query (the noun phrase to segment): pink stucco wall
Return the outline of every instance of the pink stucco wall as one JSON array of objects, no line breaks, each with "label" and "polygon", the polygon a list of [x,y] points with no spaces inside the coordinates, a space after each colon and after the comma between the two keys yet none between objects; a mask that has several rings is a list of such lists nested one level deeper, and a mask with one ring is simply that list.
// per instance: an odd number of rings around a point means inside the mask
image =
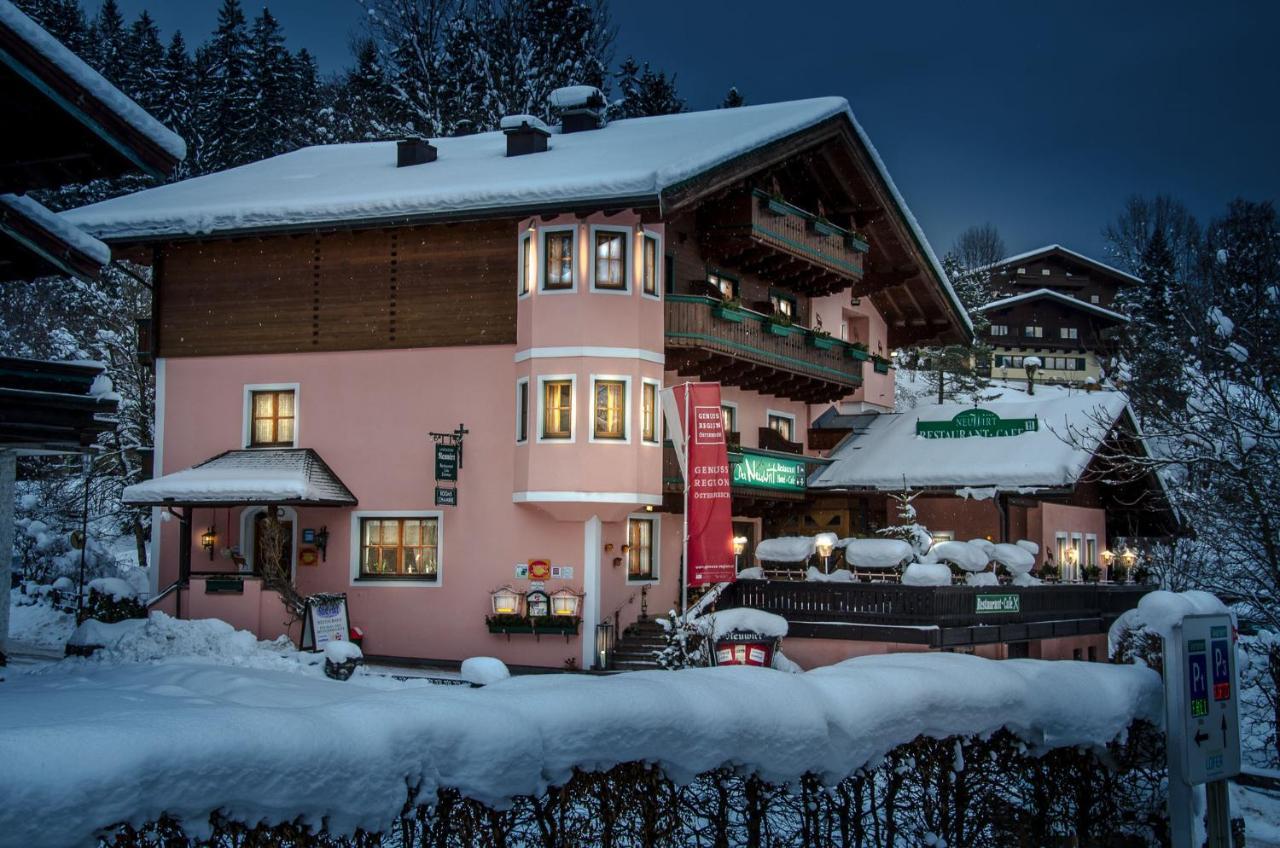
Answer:
[{"label": "pink stucco wall", "polygon": [[[574,568],[573,579],[549,582],[549,592],[565,586],[582,592],[588,554],[608,555],[584,549],[584,523],[556,520],[539,508],[513,503],[515,368],[512,346],[479,347],[180,359],[164,361],[164,438],[161,471],[175,471],[241,445],[246,384],[298,383],[298,446],[314,448],[360,500],[357,509],[298,509],[298,528],[329,528],[328,558],[315,566],[296,566],[297,583],[303,592],[347,592],[352,620],[366,630],[365,650],[372,654],[454,660],[491,653],[513,663],[560,667],[570,658],[581,665],[585,653],[578,638],[490,635],[484,623],[492,591],[508,584],[527,590],[528,582],[514,578],[515,566],[537,557]],[[441,511],[441,574],[438,583],[400,587],[352,580],[353,528],[358,515]],[[433,449],[429,431],[449,431],[462,422],[467,428],[457,507],[434,507]],[[198,509],[194,513],[193,569],[232,569],[228,559],[209,560],[197,542],[202,528],[216,522],[223,545],[250,547],[241,537],[238,511]],[[160,585],[176,579],[178,524],[171,520],[161,524]],[[601,615],[625,589],[625,571],[604,562],[600,568]],[[678,555],[671,560],[670,545],[678,545],[678,532],[663,533],[659,586],[672,596],[678,575]],[[609,467],[619,463],[602,457],[609,447],[581,442],[574,451],[600,457],[594,470],[602,486],[609,483]],[[660,492],[661,450],[648,449],[642,474]],[[604,523],[604,536],[616,544],[625,534],[625,513],[644,507],[636,503],[622,508],[621,523]],[[223,598],[204,598],[192,588],[191,605],[219,603],[222,614],[239,616]],[[632,404],[633,426],[638,427],[639,404]],[[264,615],[258,629],[269,629]]]},{"label": "pink stucco wall", "polygon": [[[1047,553],[1055,550],[1057,534],[1066,533],[1069,541],[1073,534],[1079,534],[1083,538],[1093,534],[1097,540],[1097,551],[1099,555],[1106,546],[1106,515],[1103,509],[1065,505],[1042,501],[1038,506],[1028,509],[1028,536],[1040,544],[1041,550],[1037,561],[1039,566],[1045,562]],[[1109,577],[1103,567],[1103,579]],[[1059,569],[1063,569],[1063,563],[1057,562]],[[1055,551],[1054,560],[1058,560]],[[1082,559],[1081,565],[1087,564]]]},{"label": "pink stucco wall", "polygon": [[[887,326],[883,318],[868,298],[860,298],[858,304],[853,304],[847,291],[811,300],[813,315],[821,317],[822,327],[838,338],[866,344],[870,353],[888,357],[892,352],[889,346]],[[871,363],[863,364],[863,385],[843,401],[850,403],[866,402],[888,410],[894,409],[895,391],[893,369],[887,374],[876,373]],[[814,417],[821,413],[826,407],[816,407]]]}]

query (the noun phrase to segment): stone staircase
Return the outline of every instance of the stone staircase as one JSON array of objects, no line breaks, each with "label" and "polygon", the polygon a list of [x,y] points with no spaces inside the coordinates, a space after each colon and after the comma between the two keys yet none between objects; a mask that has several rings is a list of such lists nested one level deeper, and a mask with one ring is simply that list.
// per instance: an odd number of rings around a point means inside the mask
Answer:
[{"label": "stone staircase", "polygon": [[615,645],[614,654],[613,670],[620,671],[653,670],[661,668],[656,659],[656,653],[665,647],[664,630],[657,620],[650,618],[637,620],[625,630]]}]

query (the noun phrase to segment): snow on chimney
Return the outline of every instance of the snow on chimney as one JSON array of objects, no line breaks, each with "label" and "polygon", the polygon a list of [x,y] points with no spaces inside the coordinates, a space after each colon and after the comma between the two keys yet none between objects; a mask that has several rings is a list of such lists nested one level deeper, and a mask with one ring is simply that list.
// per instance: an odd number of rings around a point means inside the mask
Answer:
[{"label": "snow on chimney", "polygon": [[519,114],[504,116],[500,122],[500,128],[506,137],[507,145],[506,155],[509,157],[546,151],[550,131],[544,122],[532,115]]},{"label": "snow on chimney", "polygon": [[425,139],[411,136],[397,142],[397,167],[403,167],[435,161],[437,157],[437,149]]},{"label": "snow on chimney", "polygon": [[605,125],[605,111],[607,104],[603,92],[597,87],[585,85],[563,87],[553,90],[548,96],[548,102],[553,111],[561,117],[561,131],[566,134],[575,132],[599,129]]}]

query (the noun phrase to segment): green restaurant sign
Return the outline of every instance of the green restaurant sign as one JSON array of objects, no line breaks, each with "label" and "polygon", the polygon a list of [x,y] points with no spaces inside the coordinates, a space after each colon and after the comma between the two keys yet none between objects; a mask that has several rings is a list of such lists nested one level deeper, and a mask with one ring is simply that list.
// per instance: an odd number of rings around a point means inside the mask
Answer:
[{"label": "green restaurant sign", "polygon": [[804,461],[745,452],[731,456],[731,482],[733,486],[801,492],[805,491],[807,478]]},{"label": "green restaurant sign", "polygon": [[1038,431],[1038,418],[1003,419],[997,414],[988,410],[975,408],[960,412],[948,421],[917,421],[917,435],[926,438],[1003,437]]},{"label": "green restaurant sign", "polygon": [[976,596],[976,613],[983,614],[1016,613],[1020,612],[1020,596],[1014,592],[1005,594],[980,594]]}]

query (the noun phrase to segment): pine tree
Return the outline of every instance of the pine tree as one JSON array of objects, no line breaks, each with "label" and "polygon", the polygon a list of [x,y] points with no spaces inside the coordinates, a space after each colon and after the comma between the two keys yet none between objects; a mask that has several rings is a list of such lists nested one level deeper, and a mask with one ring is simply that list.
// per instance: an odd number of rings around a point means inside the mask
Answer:
[{"label": "pine tree", "polygon": [[130,26],[125,43],[123,76],[121,80],[121,90],[153,115],[163,107],[163,101],[158,78],[164,61],[165,51],[159,37],[159,28],[145,9]]},{"label": "pine tree", "polygon": [[677,113],[685,110],[685,102],[677,94],[675,76],[668,77],[664,72],[652,70],[648,62],[638,65],[633,57],[629,56],[620,66],[614,77],[620,95],[611,108],[611,114],[617,118],[632,118]]},{"label": "pine tree", "polygon": [[93,22],[90,41],[92,52],[89,62],[110,82],[117,86],[121,86],[128,70],[127,45],[127,33],[124,19],[115,0],[105,0]]},{"label": "pine tree", "polygon": [[335,140],[344,142],[379,140],[391,137],[395,124],[393,112],[394,108],[386,76],[376,43],[370,39],[362,39],[354,45],[355,63],[347,72],[340,85],[336,98],[338,105],[334,128]]},{"label": "pine tree", "polygon": [[153,116],[186,140],[193,154],[195,141],[191,133],[192,124],[193,92],[195,85],[195,69],[181,32],[176,30],[166,50],[156,75],[156,99],[159,103],[152,112]]},{"label": "pine tree", "polygon": [[736,108],[746,105],[745,99],[740,93],[736,86],[731,86],[725,97],[720,105],[720,108]]},{"label": "pine tree", "polygon": [[332,143],[334,139],[334,117],[332,107],[325,104],[332,102],[332,95],[326,102],[321,92],[332,88],[321,83],[317,64],[313,55],[304,47],[290,58],[292,103],[288,111],[289,119],[285,144],[279,149],[286,151],[321,143]]},{"label": "pine tree", "polygon": [[195,101],[194,128],[198,137],[199,158],[195,170],[201,174],[234,166],[252,159],[255,99],[247,25],[239,0],[224,0],[218,15],[218,26],[209,42],[198,50],[196,59],[197,85]]},{"label": "pine tree", "polygon": [[488,7],[478,9],[476,14],[458,17],[449,24],[445,35],[440,67],[441,83],[441,134],[448,135],[470,132],[477,127],[490,126],[502,116],[495,113],[496,102],[492,96],[498,67],[491,62],[492,36],[498,31]]},{"label": "pine tree", "polygon": [[285,39],[278,21],[265,4],[260,14],[254,21],[248,46],[250,82],[253,100],[250,124],[247,128],[246,147],[236,151],[236,158],[242,161],[253,161],[269,157],[293,148],[295,114],[301,106],[294,61],[285,47]]},{"label": "pine tree", "polygon": [[888,496],[896,503],[898,523],[877,531],[877,535],[893,539],[900,539],[909,543],[912,547],[918,559],[928,552],[933,543],[932,535],[929,530],[917,521],[917,512],[913,502],[920,492],[912,492],[904,486],[902,492]]},{"label": "pine tree", "polygon": [[1143,282],[1122,290],[1118,299],[1118,307],[1130,317],[1130,323],[1122,337],[1121,353],[1125,385],[1141,384],[1141,391],[1131,392],[1135,409],[1142,419],[1155,411],[1153,406],[1182,405],[1186,400],[1180,388],[1181,336],[1174,319],[1180,288],[1175,278],[1174,259],[1162,229],[1158,228],[1150,235],[1137,272]]}]

